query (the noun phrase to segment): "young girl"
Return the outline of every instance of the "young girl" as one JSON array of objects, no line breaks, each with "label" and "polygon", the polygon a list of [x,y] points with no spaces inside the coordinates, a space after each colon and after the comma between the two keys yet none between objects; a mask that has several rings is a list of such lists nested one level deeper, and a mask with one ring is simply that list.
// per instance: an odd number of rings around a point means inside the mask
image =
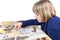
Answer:
[{"label": "young girl", "polygon": [[20,22],[16,24],[15,29],[20,29],[18,28],[23,27],[31,25],[41,25],[41,29],[49,36],[53,39],[51,40],[60,40],[60,18],[56,16],[56,12],[53,5],[52,4],[49,0],[40,0],[42,1],[38,1],[38,2],[34,4],[33,9],[34,14],[35,12],[36,18],[37,19],[33,19],[24,21],[20,21]]}]

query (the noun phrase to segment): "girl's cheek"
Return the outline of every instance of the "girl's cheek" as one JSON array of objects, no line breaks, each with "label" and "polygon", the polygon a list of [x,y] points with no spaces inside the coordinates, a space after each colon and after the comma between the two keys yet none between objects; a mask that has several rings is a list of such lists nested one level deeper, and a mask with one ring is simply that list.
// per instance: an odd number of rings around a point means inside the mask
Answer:
[{"label": "girl's cheek", "polygon": [[39,23],[41,21],[41,17],[40,16],[36,16],[36,18],[38,21]]}]

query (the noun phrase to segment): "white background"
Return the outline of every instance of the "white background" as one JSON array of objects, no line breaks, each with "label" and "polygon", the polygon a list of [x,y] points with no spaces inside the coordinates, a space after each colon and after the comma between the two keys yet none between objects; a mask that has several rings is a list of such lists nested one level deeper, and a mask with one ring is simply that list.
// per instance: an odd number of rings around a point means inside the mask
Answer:
[{"label": "white background", "polygon": [[[5,21],[16,21],[23,20],[34,19],[35,17],[34,13],[32,11],[33,4],[38,1],[40,0],[0,0],[0,22]],[[59,16],[60,18],[60,7],[59,3],[60,5],[60,0],[50,0],[53,4],[56,10],[57,14],[57,16]]]}]

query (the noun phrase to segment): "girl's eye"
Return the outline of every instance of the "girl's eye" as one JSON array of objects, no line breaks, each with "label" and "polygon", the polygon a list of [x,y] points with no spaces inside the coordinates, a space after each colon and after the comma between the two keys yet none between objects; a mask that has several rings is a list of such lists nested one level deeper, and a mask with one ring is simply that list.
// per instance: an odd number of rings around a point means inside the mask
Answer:
[{"label": "girl's eye", "polygon": [[36,14],[37,16],[39,15],[37,14]]}]

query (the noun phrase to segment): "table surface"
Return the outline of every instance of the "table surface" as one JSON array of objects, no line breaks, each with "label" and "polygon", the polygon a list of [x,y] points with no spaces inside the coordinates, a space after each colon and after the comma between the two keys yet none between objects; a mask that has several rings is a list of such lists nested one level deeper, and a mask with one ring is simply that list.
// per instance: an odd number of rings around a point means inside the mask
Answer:
[{"label": "table surface", "polygon": [[[39,29],[40,27],[38,27],[35,25],[35,28],[38,28],[36,29],[36,32],[31,32],[31,30],[33,30],[32,26],[30,26],[30,28],[28,27],[27,28],[22,28],[20,30],[15,30],[15,29],[13,29],[11,30],[11,33],[6,33],[4,31],[1,30],[5,28],[0,28],[0,32],[2,32],[4,36],[4,34],[8,35],[9,37],[14,37],[15,38],[15,40],[17,39],[18,36],[24,39],[23,40],[37,40],[40,39],[40,40],[52,40],[49,36],[45,34],[41,29]],[[25,32],[27,32],[26,34]],[[26,39],[25,37],[27,37]],[[0,37],[1,37],[1,34]],[[23,31],[22,30],[23,30]],[[22,33],[21,33],[22,32]],[[1,39],[0,40],[1,40]]]}]

